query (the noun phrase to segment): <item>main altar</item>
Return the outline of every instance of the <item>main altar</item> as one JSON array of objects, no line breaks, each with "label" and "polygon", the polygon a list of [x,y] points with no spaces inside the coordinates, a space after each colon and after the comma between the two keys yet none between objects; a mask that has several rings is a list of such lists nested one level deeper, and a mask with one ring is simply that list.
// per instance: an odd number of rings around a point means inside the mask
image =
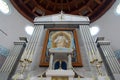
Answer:
[{"label": "main altar", "polygon": [[[103,73],[101,69],[102,67],[102,60],[98,50],[97,51],[97,47],[95,47],[95,42],[94,44],[91,34],[90,36],[89,26],[89,22],[90,22],[88,17],[78,16],[65,14],[61,13],[62,14],[54,14],[56,15],[49,17],[51,16],[39,17],[35,18],[34,23],[35,21],[35,25],[40,25],[45,24],[46,33],[44,39],[43,45],[44,45],[42,49],[42,53],[39,66],[48,66],[48,69],[45,74],[46,74],[46,80],[74,80],[76,76],[76,78],[85,80],[89,79],[90,80],[96,79],[101,80],[106,80],[106,76],[108,77],[105,71]],[[88,58],[88,67],[89,65],[88,73],[92,73],[92,76],[85,77],[84,75],[80,75],[74,68],[74,67],[78,67],[81,68],[85,67],[85,64],[82,58],[83,57],[82,55],[80,42],[81,40],[84,45],[84,47],[87,52],[84,53],[88,53],[84,57]],[[87,74],[87,73],[88,72],[84,73]],[[91,65],[91,70],[90,68]],[[92,72],[93,69],[93,74]],[[71,26],[72,24],[72,28]],[[95,75],[97,76],[94,76]]]},{"label": "main altar", "polygon": [[[120,73],[117,71],[118,65],[116,60],[113,61],[114,66],[115,70],[110,66],[111,64],[109,61],[110,58],[106,57],[106,56],[106,54],[114,55],[111,50],[108,50],[111,48],[106,48],[106,44],[109,45],[105,42],[99,42],[104,39],[98,38],[96,42],[94,41],[89,29],[90,28],[89,24],[90,24],[89,18],[84,16],[79,16],[67,14],[65,14],[61,12],[60,14],[48,15],[49,16],[36,17],[34,20],[34,25],[35,27],[32,35],[24,52],[20,60],[20,62],[17,69],[15,74],[13,77],[14,80],[20,80],[16,78],[20,78],[22,76],[21,80],[26,80],[24,79],[31,80],[112,80],[116,80],[112,74],[112,73],[116,72]],[[97,44],[102,47],[102,51],[100,51],[96,45],[98,45]],[[108,61],[107,65],[103,64]],[[101,55],[105,55],[105,56],[103,56]]]}]

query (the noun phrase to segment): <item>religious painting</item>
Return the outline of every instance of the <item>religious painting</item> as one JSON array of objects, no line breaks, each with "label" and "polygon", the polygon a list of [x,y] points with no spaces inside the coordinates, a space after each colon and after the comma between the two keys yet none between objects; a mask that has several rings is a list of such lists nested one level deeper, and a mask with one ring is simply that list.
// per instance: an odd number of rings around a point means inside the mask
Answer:
[{"label": "religious painting", "polygon": [[[72,41],[73,41],[73,34],[72,34],[72,31],[51,31],[49,35],[49,41],[48,41],[48,45],[47,46],[48,48],[70,48],[70,47],[72,48],[73,46],[72,46]],[[73,44],[73,45],[75,45]]]},{"label": "religious painting", "polygon": [[49,60],[49,55],[50,57],[49,50],[49,49],[54,48],[56,50],[64,50],[73,49],[72,61],[72,65],[78,67],[78,66],[82,66],[82,62],[80,54],[80,49],[79,47],[77,34],[75,29],[67,29],[63,28],[60,28],[56,29],[49,29],[47,30],[45,39],[43,48],[42,53],[41,59],[40,62],[40,66],[48,66]]}]

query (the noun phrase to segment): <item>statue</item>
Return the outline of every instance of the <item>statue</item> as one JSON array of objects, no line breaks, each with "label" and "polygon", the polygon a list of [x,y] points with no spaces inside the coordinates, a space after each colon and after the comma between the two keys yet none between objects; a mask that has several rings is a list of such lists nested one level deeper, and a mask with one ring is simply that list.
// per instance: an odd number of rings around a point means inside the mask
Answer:
[{"label": "statue", "polygon": [[55,43],[57,48],[66,48],[66,46],[68,43],[68,42],[67,38],[63,35],[58,35],[56,39],[54,40],[54,44]]}]

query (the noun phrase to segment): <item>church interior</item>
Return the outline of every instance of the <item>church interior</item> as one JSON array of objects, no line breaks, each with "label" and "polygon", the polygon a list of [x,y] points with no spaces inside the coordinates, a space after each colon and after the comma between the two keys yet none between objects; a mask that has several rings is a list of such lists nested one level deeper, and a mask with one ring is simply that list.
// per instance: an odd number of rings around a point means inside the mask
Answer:
[{"label": "church interior", "polygon": [[119,28],[120,22],[119,24],[120,18],[120,0],[0,0],[0,58],[0,80],[120,80],[120,44],[119,46],[120,39],[119,34],[120,26]]}]

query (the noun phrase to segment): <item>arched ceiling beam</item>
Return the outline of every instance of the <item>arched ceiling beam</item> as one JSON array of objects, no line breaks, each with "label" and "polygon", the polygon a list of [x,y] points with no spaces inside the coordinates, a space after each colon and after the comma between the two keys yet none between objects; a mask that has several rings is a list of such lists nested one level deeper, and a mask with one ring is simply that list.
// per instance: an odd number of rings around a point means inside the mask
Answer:
[{"label": "arched ceiling beam", "polygon": [[36,6],[37,7],[46,14],[53,14],[53,12],[48,10],[47,10],[40,5],[39,6],[35,0],[32,0],[33,2]]}]

